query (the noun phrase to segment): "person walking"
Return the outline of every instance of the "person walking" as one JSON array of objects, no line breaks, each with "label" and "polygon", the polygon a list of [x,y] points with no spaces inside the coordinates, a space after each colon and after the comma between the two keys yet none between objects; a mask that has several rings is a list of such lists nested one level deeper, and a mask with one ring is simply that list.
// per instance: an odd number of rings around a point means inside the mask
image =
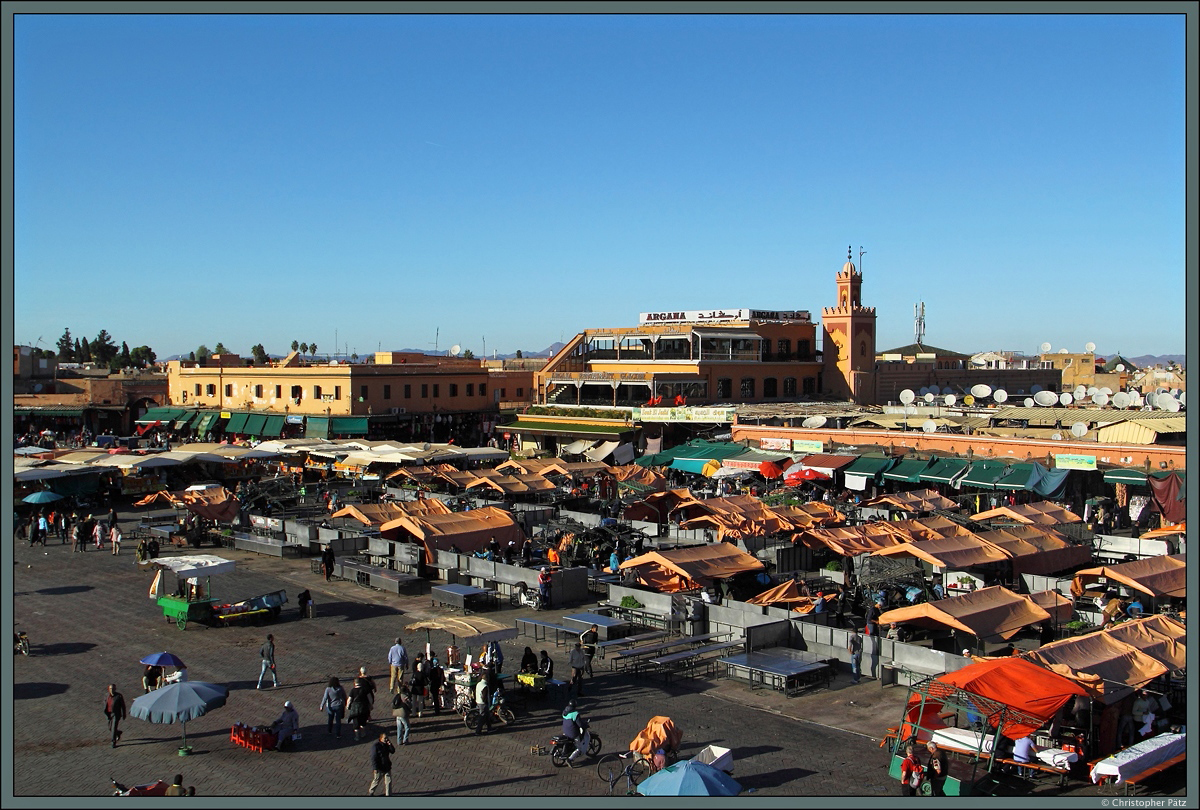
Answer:
[{"label": "person walking", "polygon": [[273,687],[277,687],[280,685],[277,675],[273,634],[268,634],[265,641],[260,650],[261,668],[256,689],[262,689],[262,683],[264,677],[269,670],[272,677]]},{"label": "person walking", "polygon": [[396,751],[386,731],[381,733],[372,747],[371,754],[371,761],[373,776],[368,791],[368,796],[373,796],[376,788],[382,780],[384,791],[384,796],[390,796],[391,782],[391,754]]},{"label": "person walking", "polygon": [[491,731],[493,724],[490,711],[494,677],[492,669],[487,669],[481,676],[475,687],[475,701],[478,715],[474,731],[476,735],[482,734],[484,724],[486,723],[488,731]]},{"label": "person walking", "polygon": [[594,677],[592,663],[597,650],[598,636],[598,625],[592,624],[589,628],[580,634],[580,642],[586,658],[586,671],[589,678]]},{"label": "person walking", "polygon": [[70,533],[72,548],[72,553],[81,552],[84,550],[84,544],[81,532],[82,527],[81,522],[76,522],[71,528]]},{"label": "person walking", "polygon": [[122,734],[119,725],[126,716],[126,706],[124,696],[116,689],[116,685],[109,683],[105,697],[104,710],[111,735],[111,744],[114,749]]},{"label": "person walking", "polygon": [[851,627],[847,642],[847,650],[850,656],[852,680],[852,684],[859,684],[861,677],[861,666],[863,647],[863,641],[856,628]]},{"label": "person walking", "polygon": [[901,764],[901,796],[916,796],[924,775],[924,770],[916,756],[914,743],[907,742],[904,749],[905,756]]},{"label": "person walking", "polygon": [[389,691],[395,693],[401,690],[405,671],[408,665],[408,656],[400,637],[396,637],[394,645],[389,650],[388,654],[389,672]]},{"label": "person walking", "polygon": [[571,679],[569,688],[575,697],[582,697],[582,680],[587,664],[587,659],[581,644],[578,640],[569,656],[569,665],[571,669]]},{"label": "person walking", "polygon": [[428,684],[428,666],[426,662],[424,653],[418,653],[413,663],[413,669],[410,682],[412,705],[418,717],[422,716]]},{"label": "person walking", "polygon": [[435,714],[440,714],[443,698],[443,690],[445,683],[445,672],[438,659],[435,655],[430,658],[428,669],[427,679],[429,702],[432,706]]},{"label": "person walking", "polygon": [[102,550],[103,546],[103,540],[107,532],[107,525],[102,521],[97,520],[94,524],[93,531],[93,538],[95,545],[98,550]]},{"label": "person walking", "polygon": [[408,743],[410,728],[409,717],[410,719],[411,699],[410,694],[406,688],[401,688],[401,690],[393,694],[392,703],[392,713],[396,721],[397,744],[404,745]]},{"label": "person walking", "polygon": [[346,718],[353,732],[355,741],[359,739],[360,734],[365,734],[365,727],[369,719],[370,710],[368,689],[360,678],[356,678],[351,691],[347,699],[347,709]]},{"label": "person walking", "polygon": [[373,714],[373,709],[375,700],[376,688],[374,681],[366,672],[366,665],[359,667],[358,678],[362,682],[367,691],[368,697],[368,707],[367,720],[369,721]]},{"label": "person walking", "polygon": [[112,523],[110,531],[110,541],[112,548],[112,556],[118,556],[120,551],[120,545],[123,538],[120,528],[116,523]]},{"label": "person walking", "polygon": [[324,692],[319,709],[325,711],[327,715],[327,734],[336,734],[337,738],[341,738],[341,729],[347,701],[347,696],[337,677],[331,677]]},{"label": "person walking", "polygon": [[330,581],[332,576],[336,560],[336,556],[332,548],[331,544],[327,544],[322,553],[322,568],[326,581]]}]

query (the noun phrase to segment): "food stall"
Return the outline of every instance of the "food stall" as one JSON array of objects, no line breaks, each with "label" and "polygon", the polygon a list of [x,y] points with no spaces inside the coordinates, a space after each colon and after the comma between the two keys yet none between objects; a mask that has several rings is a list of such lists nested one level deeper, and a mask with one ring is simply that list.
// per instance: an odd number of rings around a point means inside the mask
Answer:
[{"label": "food stall", "polygon": [[[239,621],[275,620],[279,615],[283,604],[287,602],[286,590],[278,590],[233,603],[224,603],[212,597],[211,576],[233,572],[235,561],[212,555],[186,555],[142,561],[142,565],[153,565],[159,569],[150,588],[150,595],[162,609],[166,621],[174,621],[180,630],[184,630],[189,622],[200,621],[219,625]],[[172,574],[176,580],[173,591],[163,574]]]}]

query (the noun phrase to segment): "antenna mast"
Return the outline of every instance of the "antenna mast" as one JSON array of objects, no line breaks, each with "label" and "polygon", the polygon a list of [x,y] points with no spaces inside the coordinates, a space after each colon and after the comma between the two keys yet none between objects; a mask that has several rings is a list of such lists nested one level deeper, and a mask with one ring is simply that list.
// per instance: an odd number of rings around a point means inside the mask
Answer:
[{"label": "antenna mast", "polygon": [[915,329],[915,343],[921,346],[925,333],[924,303],[920,302],[914,305]]}]

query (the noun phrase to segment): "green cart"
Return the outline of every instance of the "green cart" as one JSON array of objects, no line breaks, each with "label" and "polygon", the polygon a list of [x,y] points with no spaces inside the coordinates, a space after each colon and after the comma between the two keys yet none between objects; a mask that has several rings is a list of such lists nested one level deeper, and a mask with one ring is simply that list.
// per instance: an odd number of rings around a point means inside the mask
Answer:
[{"label": "green cart", "polygon": [[[152,565],[159,569],[149,591],[162,611],[165,619],[175,623],[180,630],[184,630],[189,622],[210,620],[213,615],[213,607],[217,600],[211,598],[211,576],[232,572],[235,565],[234,561],[212,555],[184,555],[172,557],[162,557],[141,562],[145,565]],[[169,579],[165,574],[172,574],[175,580],[173,591]]]}]

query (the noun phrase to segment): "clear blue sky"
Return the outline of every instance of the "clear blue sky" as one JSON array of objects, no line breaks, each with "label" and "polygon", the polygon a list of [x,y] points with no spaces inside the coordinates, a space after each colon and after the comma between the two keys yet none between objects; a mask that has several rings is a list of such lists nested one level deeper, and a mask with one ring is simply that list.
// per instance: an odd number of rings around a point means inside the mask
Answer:
[{"label": "clear blue sky", "polygon": [[459,345],[476,352],[536,351],[587,328],[636,325],[639,311],[737,307],[820,310],[834,302],[834,279],[849,246],[865,248],[863,302],[877,307],[880,350],[913,341],[913,304],[926,302],[926,343],[959,351],[1036,350],[1039,344],[1133,356],[1185,351],[1185,36],[1183,15],[959,16],[25,16],[15,22],[15,341],[52,347],[67,326],[79,338],[107,329],[119,344],[150,345],[162,357],[219,342],[244,355],[255,342],[281,354],[295,340],[358,351]]}]

